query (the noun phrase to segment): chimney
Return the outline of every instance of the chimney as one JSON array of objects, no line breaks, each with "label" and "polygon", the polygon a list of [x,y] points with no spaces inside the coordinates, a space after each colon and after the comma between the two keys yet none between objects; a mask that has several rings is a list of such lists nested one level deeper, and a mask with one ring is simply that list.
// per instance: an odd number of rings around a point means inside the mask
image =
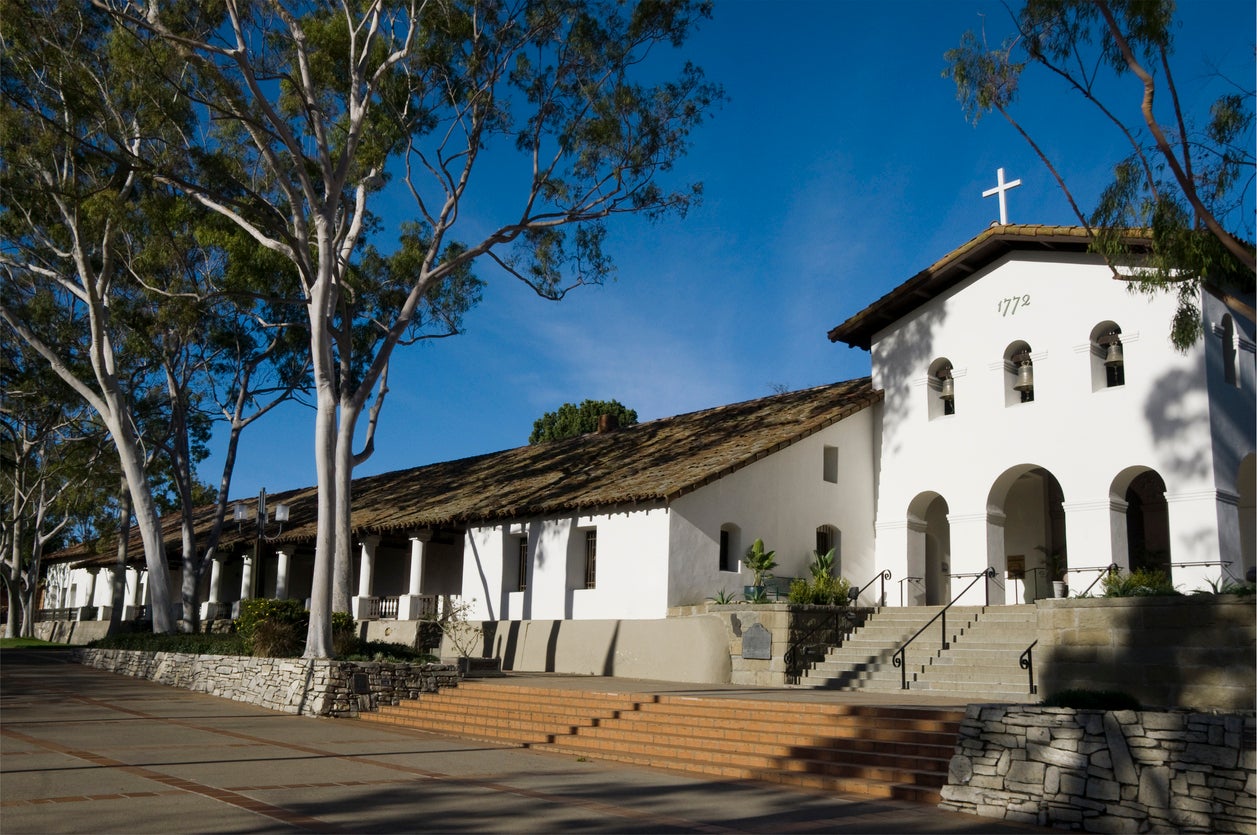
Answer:
[{"label": "chimney", "polygon": [[613,432],[619,429],[619,424],[618,417],[613,414],[605,413],[599,416],[597,434],[604,434]]}]

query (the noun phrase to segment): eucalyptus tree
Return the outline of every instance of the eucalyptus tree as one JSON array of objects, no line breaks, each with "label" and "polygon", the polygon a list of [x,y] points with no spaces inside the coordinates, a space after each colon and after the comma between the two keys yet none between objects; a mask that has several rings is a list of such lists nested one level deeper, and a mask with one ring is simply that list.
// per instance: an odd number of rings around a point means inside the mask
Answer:
[{"label": "eucalyptus tree", "polygon": [[163,145],[152,141],[153,128],[179,119],[178,107],[145,99],[142,85],[126,82],[123,56],[112,55],[108,18],[70,3],[32,5],[9,2],[0,16],[0,86],[5,100],[0,116],[0,142],[6,150],[0,193],[0,221],[4,233],[0,264],[4,274],[0,313],[7,337],[22,339],[98,414],[117,450],[144,545],[156,631],[173,631],[169,585],[158,513],[145,471],[150,452],[139,432],[136,404],[154,397],[158,381],[151,367],[127,352],[137,342],[124,324],[130,304],[139,293],[126,271],[126,228],[133,223],[141,178],[127,160],[141,153],[141,146],[152,142],[155,155]]},{"label": "eucalyptus tree", "polygon": [[[1211,102],[1191,102],[1181,97],[1173,61],[1174,0],[1027,0],[1011,17],[1016,34],[992,47],[981,34],[965,33],[958,48],[946,52],[947,67],[967,116],[975,123],[987,112],[997,111],[1027,140],[1065,194],[1076,217],[1093,234],[1093,247],[1113,266],[1132,261],[1122,233],[1129,228],[1148,229],[1153,250],[1134,277],[1134,286],[1145,292],[1175,291],[1179,302],[1170,337],[1181,350],[1193,344],[1202,332],[1197,298],[1202,283],[1252,315],[1252,306],[1234,294],[1252,291],[1257,260],[1253,245],[1254,122],[1251,78],[1229,80],[1230,89]],[[1079,206],[1060,168],[1013,114],[1023,72],[1031,65],[1045,71],[1103,116],[1129,148],[1129,155],[1115,164],[1113,178],[1090,213]],[[1108,80],[1127,76],[1138,81],[1126,101],[1104,91]]]},{"label": "eucalyptus tree", "polygon": [[65,533],[93,530],[110,499],[97,488],[111,472],[116,472],[116,459],[108,455],[109,442],[91,410],[18,341],[0,341],[0,580],[9,603],[4,636],[30,635],[45,552],[66,540]]},{"label": "eucalyptus tree", "polygon": [[[92,0],[157,58],[150,65],[168,68],[163,89],[202,109],[201,133],[187,138],[201,168],[194,176],[154,166],[156,175],[237,224],[262,246],[287,258],[296,269],[305,308],[316,412],[314,447],[319,497],[316,555],[307,656],[329,656],[333,577],[347,575],[351,470],[370,450],[370,433],[387,392],[387,371],[395,348],[413,337],[426,304],[467,290],[472,264],[484,259],[549,298],[559,299],[574,286],[603,281],[613,266],[603,247],[606,221],[621,214],[682,214],[699,196],[698,186],[668,186],[666,177],[687,149],[689,135],[721,94],[693,65],[668,66],[661,47],[679,47],[711,6],[702,0],[334,0],[298,4],[272,0],[226,0],[205,14],[199,6]],[[384,251],[405,251],[378,276],[383,305],[365,321],[376,334],[367,344],[357,341],[355,279],[374,233],[371,217],[397,214],[396,195],[407,198],[409,224]],[[368,417],[366,445],[355,452],[355,434],[364,412]],[[182,59],[177,69],[160,56],[173,49]],[[425,317],[440,330],[441,315]]]}]

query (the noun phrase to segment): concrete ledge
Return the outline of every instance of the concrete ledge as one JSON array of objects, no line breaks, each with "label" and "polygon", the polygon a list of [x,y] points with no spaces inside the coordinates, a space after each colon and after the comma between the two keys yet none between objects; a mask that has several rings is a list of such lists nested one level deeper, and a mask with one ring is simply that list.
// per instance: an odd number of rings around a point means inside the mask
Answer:
[{"label": "concrete ledge", "polygon": [[1034,658],[1040,674],[1040,692],[1046,694],[1077,688],[1118,690],[1132,694],[1145,705],[1248,712],[1257,708],[1257,621],[1253,597],[1229,595],[1191,595],[1158,597],[1045,599],[1038,601],[1038,643]]}]

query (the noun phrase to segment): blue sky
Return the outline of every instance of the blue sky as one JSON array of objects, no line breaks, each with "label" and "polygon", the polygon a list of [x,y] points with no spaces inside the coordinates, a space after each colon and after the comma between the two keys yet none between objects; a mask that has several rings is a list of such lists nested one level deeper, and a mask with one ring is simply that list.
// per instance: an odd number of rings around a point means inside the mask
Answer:
[{"label": "blue sky", "polygon": [[[356,471],[365,475],[525,445],[534,419],[568,401],[619,399],[646,420],[769,395],[777,383],[795,389],[867,375],[868,354],[828,341],[826,331],[999,219],[997,201],[980,195],[995,184],[997,167],[1023,184],[1008,194],[1010,223],[1073,224],[1069,206],[1029,147],[997,113],[974,127],[965,121],[942,58],[967,29],[985,28],[993,41],[1009,33],[1003,5],[987,0],[844,2],[833,0],[718,0],[715,13],[683,51],[726,89],[728,101],[699,128],[678,176],[704,182],[705,200],[683,220],[625,220],[610,235],[619,278],[602,287],[581,288],[555,304],[486,266],[479,272],[488,282],[482,304],[467,316],[465,335],[398,351],[373,457]],[[1037,71],[1026,76],[1016,114],[1063,171],[1085,210],[1092,205],[1122,147],[1080,100]],[[1209,103],[1227,87],[1211,68],[1253,85],[1255,13],[1252,0],[1180,2],[1174,70],[1183,100]],[[313,485],[313,411],[292,405],[245,432],[233,482],[233,497]],[[1140,90],[1132,77],[1116,88],[1125,112],[1134,116]],[[221,468],[221,444],[215,444],[200,474],[215,483]],[[410,210],[399,200],[392,209],[401,217]]]}]

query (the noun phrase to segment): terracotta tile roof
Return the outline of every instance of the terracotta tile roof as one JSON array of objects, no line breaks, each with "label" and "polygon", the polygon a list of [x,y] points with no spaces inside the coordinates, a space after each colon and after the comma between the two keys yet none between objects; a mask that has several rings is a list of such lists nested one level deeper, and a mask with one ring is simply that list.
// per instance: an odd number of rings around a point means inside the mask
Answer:
[{"label": "terracotta tile roof", "polygon": [[[603,434],[593,434],[356,479],[354,483],[353,529],[359,534],[407,531],[424,528],[453,527],[568,513],[588,513],[617,507],[665,504],[829,426],[881,400],[867,377],[651,421]],[[268,496],[269,507],[281,502],[290,504],[291,519],[275,542],[312,542],[316,534],[316,489],[310,487]],[[247,523],[242,533],[230,520],[224,525],[223,546],[251,542],[253,534]],[[178,518],[167,518],[165,522],[167,544],[174,560],[179,547]],[[198,531],[209,530],[213,508],[198,511]],[[113,556],[97,556],[90,563],[108,566]],[[140,553],[138,535],[133,533],[133,555]],[[64,560],[72,555],[68,551],[54,557]]]},{"label": "terracotta tile roof", "polygon": [[[906,281],[829,332],[829,340],[868,350],[876,333],[1009,252],[1020,250],[1087,252],[1091,240],[1086,228],[1068,226],[1023,225],[994,225]],[[1127,243],[1135,247],[1149,246],[1149,235],[1133,230],[1127,237]]]}]

